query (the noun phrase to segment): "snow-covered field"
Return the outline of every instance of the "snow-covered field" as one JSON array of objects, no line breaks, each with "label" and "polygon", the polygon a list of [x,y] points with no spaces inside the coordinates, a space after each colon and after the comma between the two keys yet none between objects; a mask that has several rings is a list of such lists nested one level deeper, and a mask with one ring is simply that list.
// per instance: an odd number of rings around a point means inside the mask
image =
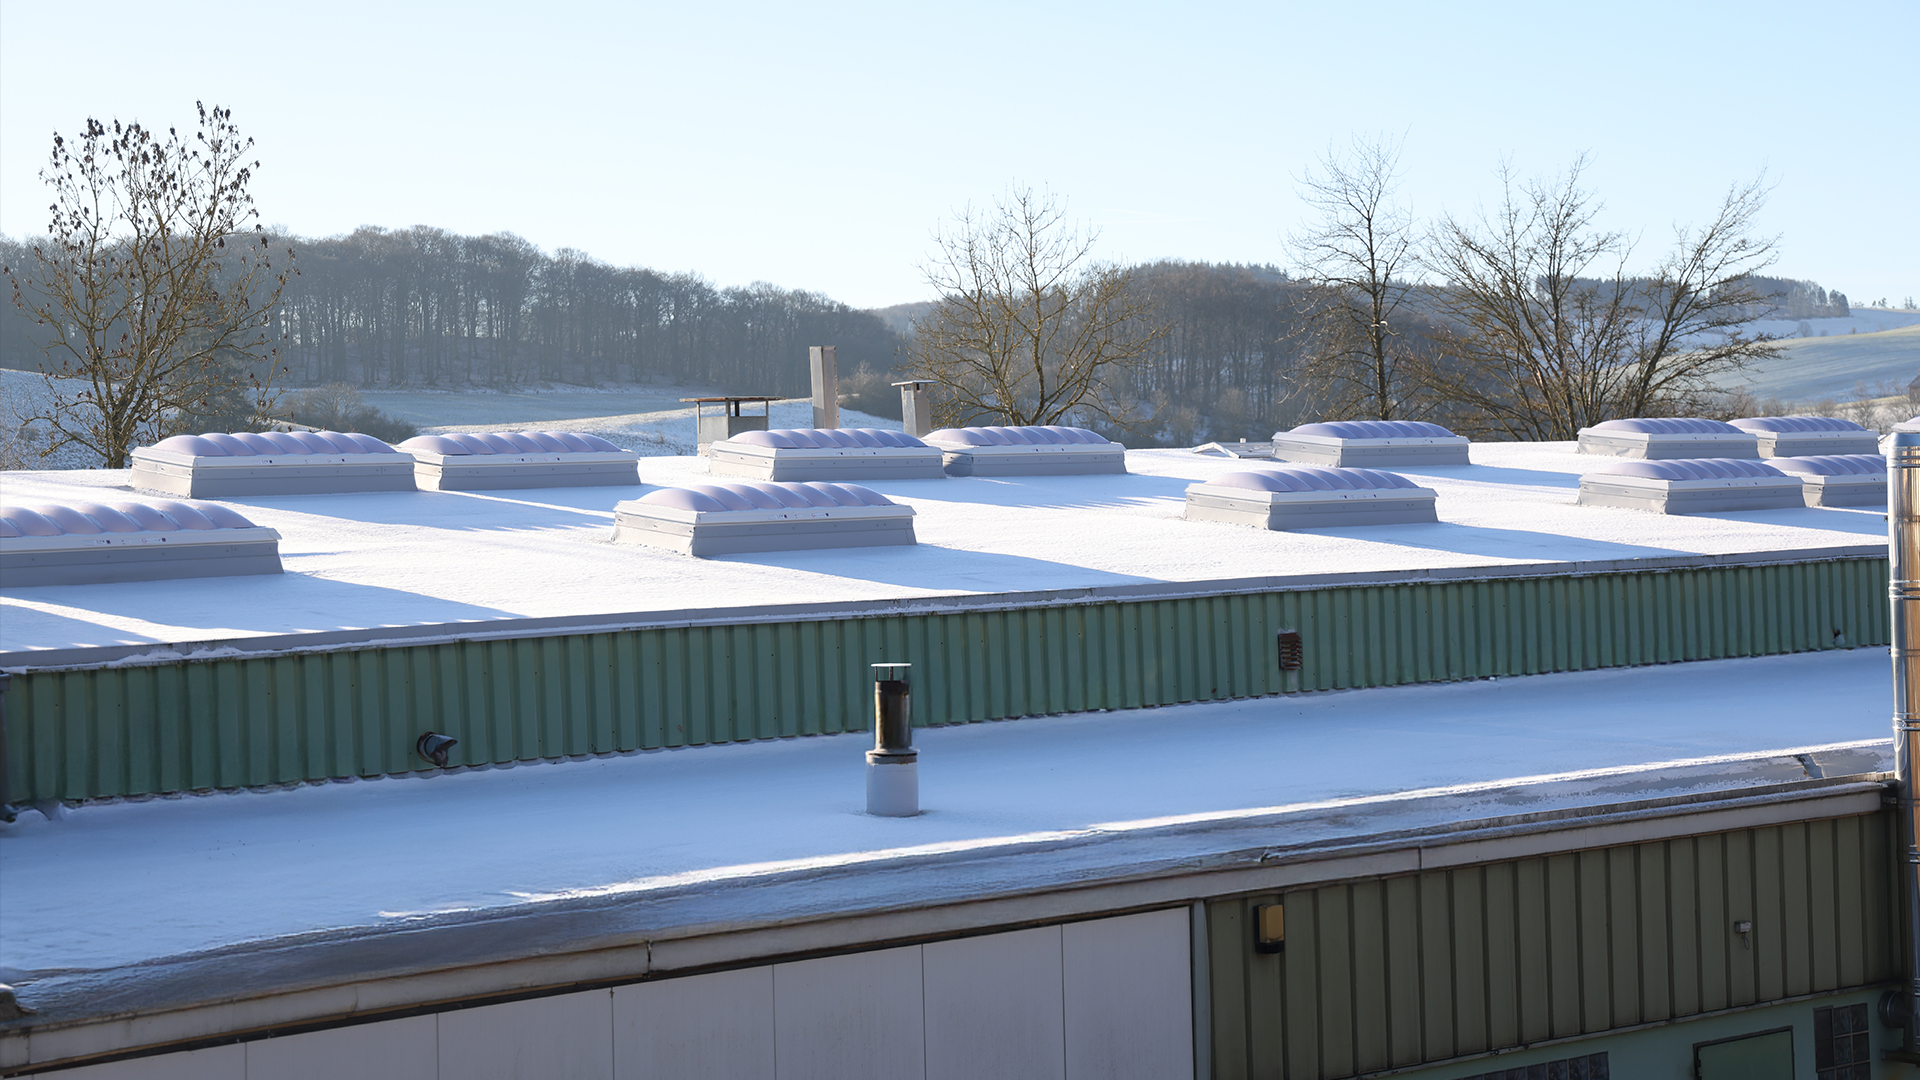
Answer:
[{"label": "snow-covered field", "polygon": [[[43,454],[48,442],[44,429],[37,425],[23,429],[28,417],[44,413],[50,406],[52,394],[44,377],[37,373],[0,368],[0,469],[92,469],[103,465],[103,458],[91,451],[71,445]],[[62,385],[80,386],[77,380],[63,380]]]},{"label": "snow-covered field", "polygon": [[[920,730],[922,817],[889,820],[863,814],[863,733],[615,755],[595,759],[249,792],[88,805],[0,827],[0,979],[46,969],[94,969],[270,937],[336,928],[404,925],[421,917],[614,895],[643,900],[664,890],[715,885],[714,895],[794,872],[897,865],[910,856],[964,855],[1050,844],[1052,853],[1022,860],[1016,873],[1044,877],[1090,846],[1173,827],[1164,842],[1188,858],[1222,839],[1207,832],[1245,821],[1270,843],[1334,838],[1565,807],[1807,778],[1793,754],[1817,747],[1858,746],[1841,768],[1857,772],[1885,747],[1891,687],[1886,649],[1860,650],[1305,695]],[[1732,759],[1769,757],[1764,767]]]},{"label": "snow-covered field", "polygon": [[1876,333],[1920,324],[1920,312],[1860,308],[1855,307],[1847,318],[1783,319],[1763,319],[1747,325],[1751,333],[1765,333],[1781,338],[1816,338]]}]

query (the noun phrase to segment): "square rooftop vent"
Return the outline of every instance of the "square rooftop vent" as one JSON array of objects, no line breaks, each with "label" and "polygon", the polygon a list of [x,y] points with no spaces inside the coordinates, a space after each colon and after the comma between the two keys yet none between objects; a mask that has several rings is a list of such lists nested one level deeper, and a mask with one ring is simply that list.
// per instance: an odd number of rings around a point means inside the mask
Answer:
[{"label": "square rooftop vent", "polygon": [[1878,453],[1878,434],[1852,421],[1831,417],[1809,416],[1784,416],[1738,419],[1731,421],[1731,425],[1756,436],[1759,456],[1763,458],[1866,454]]},{"label": "square rooftop vent", "polygon": [[1721,421],[1697,418],[1632,418],[1606,421],[1578,431],[1578,449],[1580,453],[1642,459],[1759,458],[1758,441],[1756,435]]},{"label": "square rooftop vent", "polygon": [[217,504],[156,500],[38,504],[0,507],[0,587],[10,588],[282,573],[278,547],[280,536],[274,529],[259,527],[231,509]]},{"label": "square rooftop vent", "polygon": [[926,436],[927,442],[942,451],[945,473],[954,476],[984,476],[1126,474],[1125,447],[1089,430],[1071,426],[993,426],[940,429]]},{"label": "square rooftop vent", "polygon": [[1889,499],[1887,459],[1876,453],[1775,458],[1767,463],[1776,469],[1801,481],[1806,505],[1813,507],[1884,506]]},{"label": "square rooftop vent", "polygon": [[1228,473],[1187,489],[1184,516],[1189,520],[1217,521],[1275,530],[1436,522],[1436,492],[1397,474],[1362,468],[1291,465],[1268,469]]},{"label": "square rooftop vent", "polygon": [[1805,507],[1802,481],[1756,459],[1680,459],[1624,461],[1581,476],[1577,505],[1625,508],[1665,514],[1684,514]]},{"label": "square rooftop vent", "polygon": [[595,436],[569,432],[533,432],[529,431],[425,435],[409,439],[398,447],[414,459],[414,478],[418,489],[448,491],[620,485],[638,485],[637,455]]},{"label": "square rooftop vent", "polygon": [[1307,424],[1273,435],[1273,456],[1288,461],[1333,466],[1371,467],[1469,464],[1468,440],[1437,424],[1415,421],[1339,421]]},{"label": "square rooftop vent", "polygon": [[778,429],[744,432],[709,445],[709,473],[718,476],[737,476],[784,482],[923,479],[935,479],[944,477],[941,452],[904,432],[881,429]]},{"label": "square rooftop vent", "polygon": [[131,482],[136,489],[189,498],[414,490],[414,458],[370,436],[356,433],[294,431],[222,433],[176,436],[134,451]]},{"label": "square rooftop vent", "polygon": [[699,557],[757,552],[916,544],[912,508],[894,503],[871,489],[857,485],[820,482],[748,482],[661,489],[617,505],[614,540],[656,546]]}]

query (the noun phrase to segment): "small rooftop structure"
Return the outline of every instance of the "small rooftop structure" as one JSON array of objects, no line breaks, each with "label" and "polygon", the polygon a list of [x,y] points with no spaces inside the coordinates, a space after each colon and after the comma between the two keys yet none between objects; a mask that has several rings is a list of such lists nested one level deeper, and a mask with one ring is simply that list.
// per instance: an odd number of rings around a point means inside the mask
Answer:
[{"label": "small rooftop structure", "polygon": [[1685,514],[1804,507],[1801,479],[1755,459],[1699,458],[1627,461],[1609,465],[1581,477],[1578,505],[1626,508],[1664,514]]},{"label": "small rooftop structure", "polygon": [[737,476],[785,482],[935,479],[945,476],[941,451],[904,432],[873,428],[843,429],[781,429],[745,432],[708,446],[709,470],[714,475]]},{"label": "small rooftop structure", "polygon": [[658,490],[616,506],[614,540],[666,548],[699,557],[755,552],[914,544],[913,511],[866,487],[846,484],[760,482],[698,485]]},{"label": "small rooftop structure", "polygon": [[218,498],[240,496],[414,490],[414,458],[375,438],[361,433],[274,431],[180,435],[133,451],[131,484],[135,489],[189,498]]},{"label": "small rooftop structure", "polygon": [[[721,396],[681,398],[681,402],[695,404],[696,422],[697,453],[705,455],[710,444],[747,431],[764,431],[768,429],[770,404],[786,399],[773,396]],[[758,403],[763,411],[760,415],[742,414],[742,405]],[[721,406],[716,413],[708,414],[704,407],[710,404]]]},{"label": "small rooftop structure", "polygon": [[1887,458],[1875,453],[1807,456],[1774,459],[1768,463],[1782,472],[1800,479],[1807,507],[1873,506],[1886,504],[1889,496]]},{"label": "small rooftop structure", "polygon": [[1866,454],[1877,453],[1878,435],[1853,421],[1831,417],[1797,415],[1738,419],[1729,422],[1736,427],[1757,437],[1758,455],[1763,458]]},{"label": "small rooftop structure", "polygon": [[942,429],[926,435],[926,442],[942,451],[945,474],[960,476],[1069,475],[1126,473],[1125,446],[1078,426],[1026,426],[990,426]]},{"label": "small rooftop structure", "polygon": [[415,483],[420,490],[475,490],[639,484],[637,455],[596,436],[576,433],[527,431],[420,435],[401,444],[399,449],[413,456]]},{"label": "small rooftop structure", "polygon": [[1435,423],[1398,420],[1312,422],[1273,436],[1273,456],[1282,460],[1323,465],[1371,467],[1426,465],[1469,465],[1468,440]]},{"label": "small rooftop structure", "polygon": [[257,526],[231,509],[217,504],[155,500],[141,501],[46,503],[0,508],[0,587],[13,588],[282,573],[278,531]]},{"label": "small rooftop structure", "polygon": [[1631,418],[1606,421],[1580,430],[1578,434],[1579,453],[1644,459],[1759,458],[1757,436],[1725,422],[1699,418]]},{"label": "small rooftop structure", "polygon": [[1437,522],[1435,492],[1397,474],[1364,468],[1288,465],[1275,468],[1228,473],[1187,488],[1184,515],[1189,520],[1218,521],[1273,530]]}]

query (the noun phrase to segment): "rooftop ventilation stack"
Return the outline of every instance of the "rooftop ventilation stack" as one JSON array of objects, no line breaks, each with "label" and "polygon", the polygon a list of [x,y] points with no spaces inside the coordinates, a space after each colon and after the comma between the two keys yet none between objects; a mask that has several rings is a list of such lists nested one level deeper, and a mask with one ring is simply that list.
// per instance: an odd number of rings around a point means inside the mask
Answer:
[{"label": "rooftop ventilation stack", "polygon": [[1897,432],[1890,441],[1888,467],[1891,633],[1896,773],[1899,792],[1901,836],[1905,851],[1901,874],[1907,906],[1905,974],[1908,981],[1903,1046],[1888,1057],[1920,1064],[1920,961],[1920,801],[1916,801],[1916,759],[1920,757],[1920,432]]},{"label": "rooftop ventilation stack", "polygon": [[906,678],[910,664],[872,664],[875,674],[875,749],[867,753],[867,811],[871,815],[897,817],[915,816],[920,812],[918,795],[917,754],[911,744],[910,685]]}]

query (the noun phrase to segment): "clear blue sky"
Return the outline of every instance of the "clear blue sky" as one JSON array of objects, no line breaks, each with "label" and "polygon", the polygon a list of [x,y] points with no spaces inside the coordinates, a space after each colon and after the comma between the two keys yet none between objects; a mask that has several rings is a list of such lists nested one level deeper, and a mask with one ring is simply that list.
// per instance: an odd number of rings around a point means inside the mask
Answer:
[{"label": "clear blue sky", "polygon": [[1855,302],[1920,294],[1920,3],[1523,3],[865,4],[107,3],[0,0],[0,231],[15,237],[44,232],[47,204],[37,177],[55,131],[74,132],[89,115],[185,125],[197,99],[229,106],[265,162],[254,189],[266,220],[312,237],[370,224],[516,232],[546,249],[573,246],[609,262],[700,273],[722,286],[765,280],[871,307],[927,297],[919,272],[934,226],[960,204],[985,202],[1014,182],[1053,189],[1100,229],[1103,258],[1286,262],[1281,239],[1302,213],[1293,178],[1330,144],[1373,132],[1404,139],[1405,193],[1417,214],[1468,211],[1495,194],[1493,171],[1504,155],[1524,174],[1558,171],[1584,150],[1611,224],[1640,232],[1648,262],[1678,224],[1706,217],[1728,185],[1765,171],[1778,184],[1762,224],[1782,238],[1778,272],[1846,291]]}]

